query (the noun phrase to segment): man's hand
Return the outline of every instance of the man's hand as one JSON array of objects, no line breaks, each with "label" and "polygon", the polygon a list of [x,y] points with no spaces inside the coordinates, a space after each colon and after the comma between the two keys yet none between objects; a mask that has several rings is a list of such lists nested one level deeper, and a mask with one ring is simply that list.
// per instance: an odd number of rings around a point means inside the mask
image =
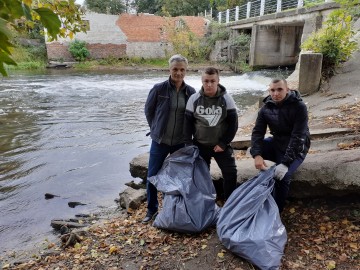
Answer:
[{"label": "man's hand", "polygon": [[225,150],[223,149],[218,145],[216,145],[213,150],[215,151],[213,152],[222,152]]},{"label": "man's hand", "polygon": [[288,167],[283,164],[280,164],[275,167],[274,176],[275,179],[282,180],[287,172],[288,172]]},{"label": "man's hand", "polygon": [[258,155],[259,156],[255,156],[254,160],[255,164],[255,168],[259,170],[267,170],[267,165],[262,157]]}]

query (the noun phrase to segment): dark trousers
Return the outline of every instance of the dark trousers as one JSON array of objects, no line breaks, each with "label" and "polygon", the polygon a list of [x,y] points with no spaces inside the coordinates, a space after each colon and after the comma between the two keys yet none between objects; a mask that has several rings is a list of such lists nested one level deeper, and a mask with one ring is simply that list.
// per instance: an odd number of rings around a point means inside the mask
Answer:
[{"label": "dark trousers", "polygon": [[[148,167],[148,172],[147,176],[148,178],[152,176],[156,175],[161,168],[166,157],[170,154],[178,150],[184,146],[184,144],[182,144],[171,146],[164,144],[159,144],[153,140],[150,149],[150,153]],[[147,180],[147,206],[148,210],[147,210],[149,214],[155,214],[158,210],[158,204],[157,191],[156,187]]]},{"label": "dark trousers", "polygon": [[216,194],[222,199],[226,200],[236,188],[237,178],[237,170],[233,150],[229,145],[223,152],[214,152],[213,147],[205,146],[198,143],[195,143],[196,146],[198,146],[200,156],[204,159],[210,169],[211,158],[213,157],[217,163],[222,173],[223,179],[223,188],[224,194]]},{"label": "dark trousers", "polygon": [[[284,177],[281,181],[276,180],[274,189],[272,194],[278,206],[280,214],[283,211],[285,204],[290,188],[291,178],[294,173],[304,160],[305,156],[300,158],[300,156],[294,160],[289,166],[288,171]],[[279,149],[275,147],[272,136],[264,139],[263,143],[262,154],[263,159],[269,160],[274,162],[279,165],[285,153],[280,151]]]}]

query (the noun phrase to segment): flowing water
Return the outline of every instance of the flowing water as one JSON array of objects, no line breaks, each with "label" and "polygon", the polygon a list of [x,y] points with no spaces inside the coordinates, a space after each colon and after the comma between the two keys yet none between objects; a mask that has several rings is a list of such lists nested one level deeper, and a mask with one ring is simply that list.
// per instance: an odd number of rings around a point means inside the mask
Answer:
[{"label": "flowing water", "polygon": [[[49,221],[56,218],[72,218],[75,214],[97,212],[117,206],[114,200],[125,187],[123,184],[132,180],[129,171],[129,163],[135,156],[148,151],[150,139],[144,135],[149,131],[143,111],[148,92],[154,84],[167,79],[167,73],[147,72],[130,73],[110,72],[96,73],[52,70],[37,74],[16,73],[6,78],[0,78],[0,250],[0,256],[7,256],[13,251],[27,250],[45,239],[55,238]],[[279,71],[263,71],[244,74],[222,74],[220,81],[234,98],[241,112],[249,105],[253,105],[264,92],[271,77]],[[200,75],[195,73],[186,76],[186,82],[197,89],[201,87]],[[87,205],[70,208],[67,203],[71,201],[83,202]],[[50,200],[45,199],[44,193],[51,193],[60,196]]]}]

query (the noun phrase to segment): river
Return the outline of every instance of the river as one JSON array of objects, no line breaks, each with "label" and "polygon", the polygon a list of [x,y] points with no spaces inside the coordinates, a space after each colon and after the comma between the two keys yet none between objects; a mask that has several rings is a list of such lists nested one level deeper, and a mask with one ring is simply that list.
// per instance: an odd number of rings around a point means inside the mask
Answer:
[{"label": "river", "polygon": [[[18,72],[0,80],[0,242],[0,258],[29,249],[40,244],[46,239],[50,241],[56,237],[50,225],[50,221],[55,218],[72,218],[75,214],[97,212],[118,207],[114,201],[125,187],[124,183],[129,182],[132,178],[129,172],[129,162],[137,155],[148,151],[150,139],[144,135],[149,132],[143,110],[148,91],[156,83],[167,79],[167,72],[130,72],[122,73],[118,71],[88,72],[77,72],[65,70],[49,70],[41,73],[30,73]],[[222,74],[220,81],[234,98],[241,113],[248,105],[253,105],[264,92],[271,77],[277,75],[280,71],[259,71],[241,75],[235,74]],[[197,89],[201,87],[200,74],[191,73],[186,76],[186,82]],[[74,208],[68,207],[69,201],[77,201],[87,204]],[[45,200],[45,193],[51,193],[60,196],[50,200]]]}]

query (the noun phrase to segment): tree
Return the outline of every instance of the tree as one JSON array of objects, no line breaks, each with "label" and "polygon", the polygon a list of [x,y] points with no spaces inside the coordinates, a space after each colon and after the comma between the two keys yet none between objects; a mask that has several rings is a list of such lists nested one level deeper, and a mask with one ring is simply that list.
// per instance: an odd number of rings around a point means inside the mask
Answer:
[{"label": "tree", "polygon": [[196,16],[200,13],[204,12],[205,10],[209,9],[209,1],[187,0],[186,1],[180,0],[161,0],[162,11],[161,9],[161,15],[177,16]]},{"label": "tree", "polygon": [[111,14],[116,15],[121,13],[125,11],[126,9],[125,5],[123,4],[121,0],[85,0],[85,4],[88,10],[98,13]]},{"label": "tree", "polygon": [[160,1],[158,0],[135,0],[133,4],[138,13],[143,13],[158,14],[161,12],[161,8]]},{"label": "tree", "polygon": [[212,8],[218,11],[223,11],[227,9],[231,9],[236,7],[237,6],[241,6],[247,3],[249,1],[247,0],[210,0],[210,4]]},{"label": "tree", "polygon": [[85,32],[85,25],[81,18],[82,12],[79,5],[75,5],[75,0],[55,0],[51,1],[41,0],[0,0],[0,73],[4,76],[8,75],[5,69],[5,64],[12,65],[16,65],[16,62],[10,57],[15,46],[12,42],[12,35],[11,31],[21,32],[25,29],[33,28],[38,22],[42,25],[46,31],[49,40],[55,40],[59,37],[73,37],[74,33],[82,31]]}]

